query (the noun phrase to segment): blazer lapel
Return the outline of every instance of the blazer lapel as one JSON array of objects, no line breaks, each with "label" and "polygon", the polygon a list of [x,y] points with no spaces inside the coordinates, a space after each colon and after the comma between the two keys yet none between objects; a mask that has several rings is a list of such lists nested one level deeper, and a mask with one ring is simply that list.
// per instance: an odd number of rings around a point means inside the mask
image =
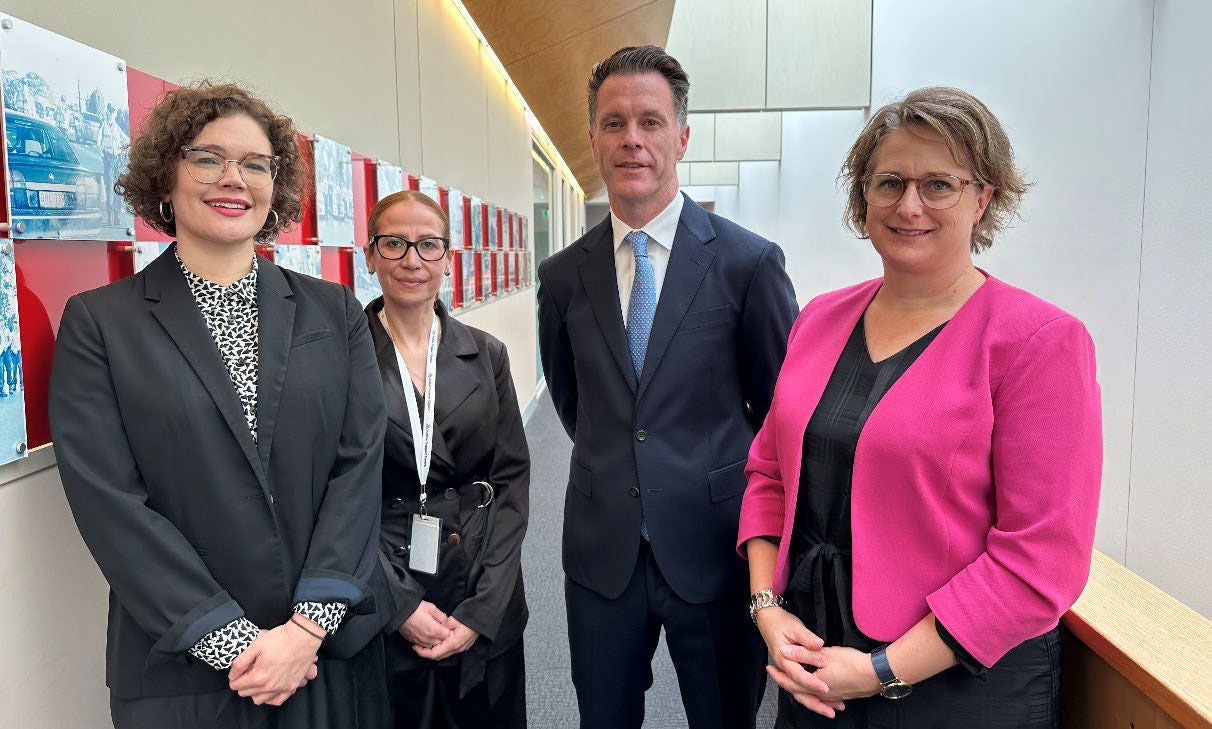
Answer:
[{"label": "blazer lapel", "polygon": [[688,198],[683,203],[683,209],[673,244],[645,355],[645,361],[639,385],[638,396],[642,397],[684,316],[695,297],[716,254],[707,244],[715,238],[715,233],[704,210]]},{"label": "blazer lapel", "polygon": [[151,312],[171,338],[211,397],[258,478],[264,485],[266,477],[238,397],[216,346],[171,247],[148,266],[145,275],[145,298],[152,302]]},{"label": "blazer lapel", "polygon": [[637,384],[622,318],[615,265],[611,222],[608,218],[598,226],[595,238],[583,244],[588,254],[579,266],[580,276],[588,297],[590,306],[605,340],[606,344],[633,393],[637,392]]},{"label": "blazer lapel", "polygon": [[377,314],[382,307],[382,299],[377,299],[367,307],[369,328],[376,351],[376,357],[382,378],[386,402],[388,419],[400,429],[411,444],[412,437],[408,417],[404,403],[403,383],[396,358],[394,346],[382,325]]},{"label": "blazer lapel", "polygon": [[258,261],[258,283],[257,287],[258,309],[258,402],[257,406],[258,434],[257,448],[262,462],[267,467],[272,446],[277,416],[282,396],[293,332],[293,323],[296,306],[292,299],[293,293],[284,276],[276,265],[263,259]]},{"label": "blazer lapel", "polygon": [[443,337],[439,347],[437,363],[438,371],[436,389],[433,457],[437,460],[442,460],[454,470],[455,461],[443,426],[447,420],[468,398],[479,386],[479,378],[470,360],[478,355],[479,351],[474,339],[466,326],[448,316],[443,304],[439,302],[437,306],[443,327]]}]

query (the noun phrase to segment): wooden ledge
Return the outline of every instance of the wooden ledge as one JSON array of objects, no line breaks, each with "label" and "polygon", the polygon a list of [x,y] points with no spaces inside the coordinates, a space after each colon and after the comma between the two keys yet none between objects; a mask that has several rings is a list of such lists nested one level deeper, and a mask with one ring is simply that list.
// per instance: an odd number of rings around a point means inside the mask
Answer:
[{"label": "wooden ledge", "polygon": [[1212,622],[1097,550],[1093,557],[1089,582],[1079,600],[1063,619],[1065,626],[1098,656],[1183,727],[1212,729]]}]

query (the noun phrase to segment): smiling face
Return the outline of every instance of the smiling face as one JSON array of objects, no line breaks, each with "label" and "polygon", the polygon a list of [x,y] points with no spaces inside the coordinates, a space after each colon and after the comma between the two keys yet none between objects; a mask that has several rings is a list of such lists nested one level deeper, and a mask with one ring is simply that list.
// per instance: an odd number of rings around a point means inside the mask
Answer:
[{"label": "smiling face", "polygon": [[689,126],[679,126],[669,82],[658,71],[635,74],[610,75],[600,86],[597,99],[597,114],[590,132],[592,152],[606,186],[612,210],[631,225],[638,227],[648,222],[670,203],[679,190],[675,166],[685,153],[689,136]]},{"label": "smiling face", "polygon": [[[451,263],[450,253],[435,261],[422,260],[414,247],[409,247],[405,256],[397,260],[385,260],[376,249],[367,245],[363,250],[369,270],[376,274],[385,298],[402,307],[431,305],[437,297],[442,278]],[[406,200],[387,208],[377,220],[376,235],[392,235],[414,241],[430,238],[439,238],[445,235],[441,219],[430,207],[414,201]]]},{"label": "smiling face", "polygon": [[[200,183],[189,175],[184,160],[177,158],[174,187],[170,196],[178,239],[190,245],[215,246],[252,246],[254,236],[263,228],[271,208],[273,193],[273,183],[261,188],[253,188],[246,185],[235,164],[227,164],[223,177],[217,183]],[[218,118],[208,123],[188,146],[212,150],[225,160],[238,160],[251,153],[272,156],[274,152],[266,132],[252,117],[242,114]]]},{"label": "smiling face", "polygon": [[[993,193],[993,187],[968,184],[954,207],[941,210],[928,207],[923,203],[916,183],[910,183],[897,203],[887,207],[866,206],[866,227],[873,245],[883,260],[885,267],[908,273],[931,274],[970,264],[972,231],[984,212]],[[942,138],[932,130],[918,126],[897,128],[881,141],[873,156],[870,174],[891,173],[903,178],[923,178],[933,174],[951,175],[963,179],[973,179],[972,169],[954,159]]]}]

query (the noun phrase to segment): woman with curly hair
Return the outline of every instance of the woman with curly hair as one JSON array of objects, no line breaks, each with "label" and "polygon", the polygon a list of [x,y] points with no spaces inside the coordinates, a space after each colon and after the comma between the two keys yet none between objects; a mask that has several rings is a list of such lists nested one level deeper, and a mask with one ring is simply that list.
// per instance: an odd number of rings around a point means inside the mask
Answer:
[{"label": "woman with curly hair", "polygon": [[381,628],[393,611],[377,551],[385,407],[372,342],[361,308],[349,289],[279,268],[255,254],[255,242],[272,240],[284,225],[300,218],[303,175],[293,123],[239,86],[204,83],[168,93],[131,144],[129,169],[115,185],[136,213],[177,241],[141,273],[71,298],[63,315],[52,376],[50,418],[63,485],[81,534],[111,587],[107,663],[112,718],[117,728],[288,727],[374,729],[387,723]]},{"label": "woman with curly hair", "polygon": [[876,111],[851,149],[841,175],[850,184],[846,221],[880,255],[883,277],[815,297],[793,327],[770,411],[750,450],[738,545],[749,561],[752,615],[773,659],[768,671],[780,688],[776,727],[987,729],[1006,727],[1053,729],[1058,726],[1059,617],[1075,602],[1088,577],[1100,485],[1102,432],[1093,343],[1083,324],[1072,315],[979,269],[972,261],[1014,215],[1027,186],[1014,163],[1010,142],[999,121],[982,102],[957,88],[922,88]]}]

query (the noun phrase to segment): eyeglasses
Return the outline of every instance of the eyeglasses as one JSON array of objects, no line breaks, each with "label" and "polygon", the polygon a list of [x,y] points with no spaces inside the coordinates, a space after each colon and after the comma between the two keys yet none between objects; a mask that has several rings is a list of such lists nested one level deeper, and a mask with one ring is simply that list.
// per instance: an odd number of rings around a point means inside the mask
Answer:
[{"label": "eyeglasses", "polygon": [[429,237],[414,241],[390,234],[375,235],[370,241],[370,245],[376,248],[380,256],[388,260],[398,260],[403,258],[407,255],[409,248],[415,248],[420,259],[431,262],[439,260],[445,256],[450,246],[449,239],[441,237]]},{"label": "eyeglasses", "polygon": [[926,206],[933,209],[947,209],[955,206],[960,199],[965,188],[970,184],[985,185],[983,181],[962,179],[952,175],[931,175],[921,178],[906,178],[890,173],[878,173],[865,178],[863,188],[864,198],[869,205],[877,207],[889,207],[899,203],[910,181],[916,183],[919,197]]},{"label": "eyeglasses", "polygon": [[227,160],[221,155],[211,150],[186,146],[181,146],[181,156],[185,163],[186,170],[192,179],[202,184],[213,184],[218,182],[226,175],[228,163],[236,163],[241,179],[249,188],[262,188],[271,184],[278,174],[280,157],[250,153],[238,160]]}]

